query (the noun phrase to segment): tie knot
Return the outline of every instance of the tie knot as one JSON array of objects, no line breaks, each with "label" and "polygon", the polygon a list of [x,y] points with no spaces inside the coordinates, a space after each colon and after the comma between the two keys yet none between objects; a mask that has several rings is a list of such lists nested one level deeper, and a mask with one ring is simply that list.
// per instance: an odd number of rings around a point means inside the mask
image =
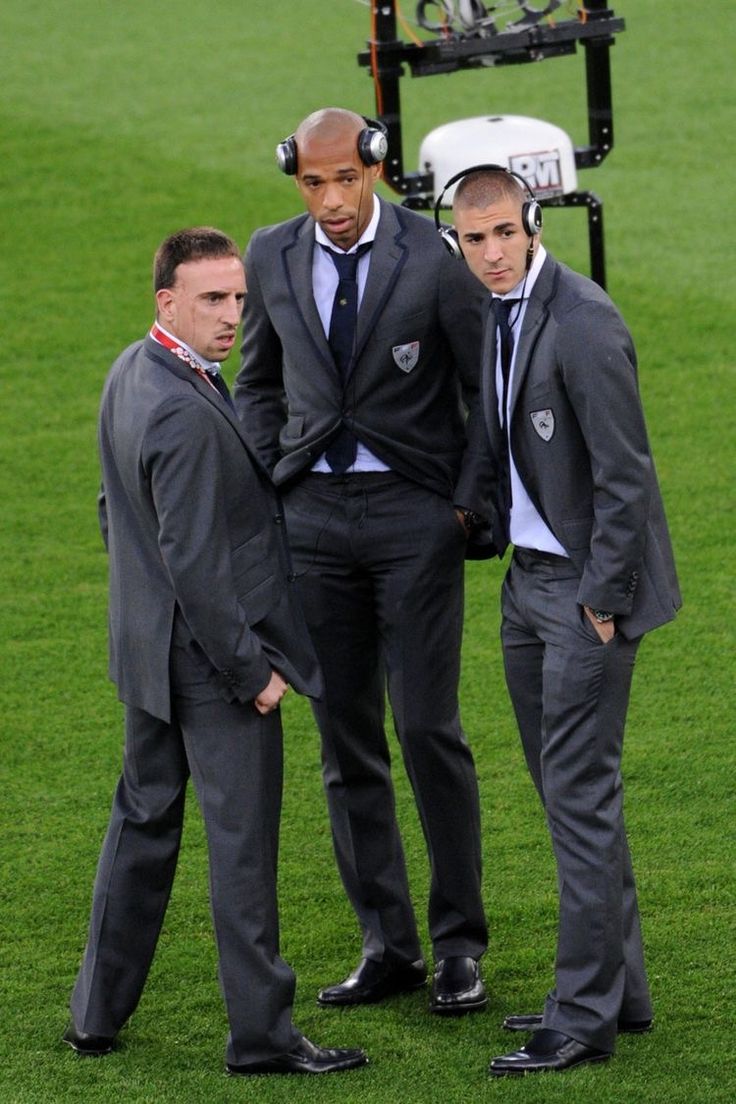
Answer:
[{"label": "tie knot", "polygon": [[497,323],[503,329],[508,329],[510,314],[514,307],[518,306],[520,300],[515,298],[509,299],[493,298],[493,308]]},{"label": "tie knot", "polygon": [[322,245],[323,250],[330,256],[337,270],[338,274],[340,280],[347,279],[353,281],[356,277],[358,261],[371,247],[373,243],[371,240],[360,244],[355,251],[348,253],[344,253],[336,251],[325,245]]}]

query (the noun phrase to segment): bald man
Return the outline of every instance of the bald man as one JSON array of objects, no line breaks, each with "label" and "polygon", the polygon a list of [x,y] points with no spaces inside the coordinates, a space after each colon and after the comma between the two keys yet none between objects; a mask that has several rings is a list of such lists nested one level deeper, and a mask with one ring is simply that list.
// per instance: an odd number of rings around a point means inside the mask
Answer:
[{"label": "bald man", "polygon": [[427,844],[431,869],[429,924],[435,963],[429,1010],[446,1015],[482,1010],[487,1001],[478,963],[487,946],[487,931],[481,895],[479,799],[473,758],[460,723],[458,695],[465,556],[480,554],[473,543],[473,524],[488,507],[476,498],[472,458],[466,448],[466,418],[477,408],[482,289],[447,253],[429,220],[375,196],[386,141],[380,129],[355,113],[333,107],[311,114],[277,150],[280,167],[294,178],[307,213],[255,233],[245,256],[247,283],[241,368],[234,399],[251,441],[282,490],[295,574],[327,688],[314,710],[322,740],[323,774],[339,871],[363,933],[360,965],[342,982],[319,991],[322,1007],[369,1003],[424,986],[427,972],[418,934],[397,821],[383,711],[386,691]]}]

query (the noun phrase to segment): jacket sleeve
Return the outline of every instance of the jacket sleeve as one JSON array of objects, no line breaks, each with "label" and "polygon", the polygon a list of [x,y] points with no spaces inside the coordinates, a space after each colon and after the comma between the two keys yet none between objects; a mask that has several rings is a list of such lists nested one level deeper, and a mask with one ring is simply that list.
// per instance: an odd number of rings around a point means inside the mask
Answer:
[{"label": "jacket sleeve", "polygon": [[177,602],[194,638],[222,676],[222,680],[242,702],[252,700],[268,683],[272,668],[237,596],[225,501],[226,474],[219,446],[218,412],[201,402],[177,394],[154,411],[143,438],[141,454],[142,469],[148,482],[158,525],[160,553]]},{"label": "jacket sleeve", "polygon": [[[280,456],[279,435],[286,420],[286,400],[283,382],[282,351],[281,342],[271,322],[262,292],[257,258],[259,253],[259,236],[257,232],[251,240],[244,258],[247,288],[243,313],[241,366],[234,383],[233,398],[238,415],[243,423],[248,438],[267,470],[271,473]],[[262,257],[264,263],[274,262],[275,258]]]},{"label": "jacket sleeve", "polygon": [[580,302],[566,317],[558,332],[558,349],[565,388],[581,430],[588,452],[593,488],[593,522],[588,555],[578,591],[578,602],[621,615],[631,613],[635,583],[642,562],[653,479],[651,457],[637,382],[636,358],[631,338],[616,308],[608,300]]},{"label": "jacket sleeve", "polygon": [[487,474],[488,451],[485,445],[485,428],[480,389],[481,367],[481,338],[488,299],[488,295],[483,286],[469,271],[466,264],[447,253],[442,262],[440,286],[440,316],[443,331],[448,341],[459,382],[466,413],[466,444],[456,485],[454,499],[457,504],[472,510],[486,518],[491,517],[491,504]]}]

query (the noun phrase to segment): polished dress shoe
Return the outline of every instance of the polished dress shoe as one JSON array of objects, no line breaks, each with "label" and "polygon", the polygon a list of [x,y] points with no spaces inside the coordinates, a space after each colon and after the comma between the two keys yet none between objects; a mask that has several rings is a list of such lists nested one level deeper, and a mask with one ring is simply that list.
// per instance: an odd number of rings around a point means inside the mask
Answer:
[{"label": "polished dress shoe", "polygon": [[363,1050],[356,1048],[343,1048],[331,1049],[319,1047],[304,1036],[289,1053],[246,1065],[226,1064],[226,1072],[231,1075],[278,1074],[314,1074],[339,1072],[367,1065],[368,1059]]},{"label": "polished dress shoe", "polygon": [[322,1006],[346,1006],[375,1003],[393,995],[418,989],[425,984],[427,975],[425,963],[422,959],[402,964],[382,962],[367,958],[362,960],[356,969],[342,982],[336,985],[324,988],[318,994],[317,1003]]},{"label": "polished dress shoe", "polygon": [[432,1013],[447,1015],[460,1015],[483,1009],[487,1003],[487,997],[477,961],[470,956],[454,956],[437,961],[432,983],[429,1008]]},{"label": "polished dress shoe", "polygon": [[[515,1031],[527,1031],[532,1032],[542,1027],[543,1019],[542,1012],[531,1014],[508,1015],[503,1022],[503,1027],[508,1030]],[[641,1020],[634,1020],[619,1018],[617,1026],[618,1033],[629,1034],[642,1034],[651,1030],[653,1022],[652,1018]]]},{"label": "polished dress shoe", "polygon": [[604,1061],[610,1057],[609,1053],[598,1050],[577,1041],[565,1034],[548,1029],[542,1029],[535,1032],[527,1044],[517,1051],[493,1059],[489,1068],[489,1073],[494,1076],[520,1075],[538,1072],[560,1072],[585,1063]]},{"label": "polished dress shoe", "polygon": [[108,1054],[113,1050],[114,1038],[84,1033],[77,1030],[71,1022],[62,1036],[62,1041],[71,1047],[80,1055],[94,1057],[99,1057]]}]

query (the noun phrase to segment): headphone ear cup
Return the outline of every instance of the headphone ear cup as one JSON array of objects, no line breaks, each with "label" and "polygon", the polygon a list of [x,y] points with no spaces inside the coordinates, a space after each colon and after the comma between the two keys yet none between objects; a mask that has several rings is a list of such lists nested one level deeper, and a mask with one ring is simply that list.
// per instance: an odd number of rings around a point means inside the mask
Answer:
[{"label": "headphone ear cup", "polygon": [[525,231],[529,237],[533,237],[539,234],[542,228],[543,218],[541,205],[536,200],[532,199],[524,204],[522,211],[522,224]]},{"label": "headphone ear cup", "polygon": [[380,163],[385,159],[388,149],[387,137],[384,131],[373,127],[366,127],[360,133],[358,139],[358,152],[361,160],[367,167]]},{"label": "headphone ear cup", "polygon": [[463,256],[457,233],[454,227],[450,227],[438,226],[438,231],[442,241],[449,253],[457,258],[462,258]]},{"label": "headphone ear cup", "polygon": [[275,153],[278,168],[286,175],[295,175],[297,170],[297,154],[296,145],[293,134],[277,145]]}]

